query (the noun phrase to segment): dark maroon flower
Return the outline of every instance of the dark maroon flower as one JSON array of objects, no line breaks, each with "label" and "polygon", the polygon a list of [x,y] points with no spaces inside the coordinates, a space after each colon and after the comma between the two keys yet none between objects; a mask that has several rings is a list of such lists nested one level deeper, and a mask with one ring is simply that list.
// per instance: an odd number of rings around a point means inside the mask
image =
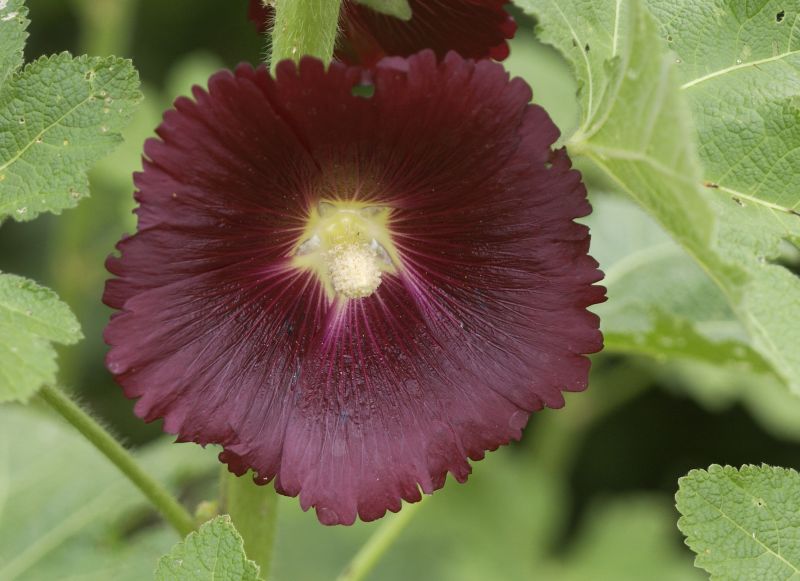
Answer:
[{"label": "dark maroon flower", "polygon": [[[509,54],[507,40],[513,37],[516,31],[516,25],[513,19],[504,9],[509,0],[408,0],[412,10],[412,19],[406,21],[379,13],[352,0],[344,0],[342,14],[342,33],[335,55],[341,61],[353,64],[371,65],[385,56],[409,56],[424,49],[433,49],[441,59],[451,49],[465,57],[478,59],[489,57],[498,60],[504,60]],[[250,0],[249,17],[262,32],[268,30],[272,15],[272,8],[266,8],[260,0]]]},{"label": "dark maroon flower", "polygon": [[[300,498],[303,509],[313,506],[326,525],[376,519],[443,486],[447,472],[463,483],[474,460],[519,436],[532,411],[563,405],[562,391],[584,390],[590,363],[584,355],[602,348],[597,318],[585,308],[604,299],[597,263],[588,256],[588,229],[572,220],[590,212],[584,186],[563,150],[550,150],[559,133],[543,109],[530,104],[530,88],[491,61],[472,62],[451,53],[441,62],[427,50],[408,59],[385,59],[371,72],[307,58],[298,65],[279,63],[276,81],[262,68],[241,67],[213,75],[207,92],[195,87],[193,99],[179,98],[145,148],[144,170],[136,175],[139,231],[117,244],[121,256],[109,258],[105,303],[118,310],[106,330],[109,368],[146,421],[164,418],[164,429],[185,441],[223,445],[220,457],[236,475],[254,468],[259,484],[274,479],[278,492]],[[353,96],[353,89],[368,75],[375,87],[372,98]]]}]

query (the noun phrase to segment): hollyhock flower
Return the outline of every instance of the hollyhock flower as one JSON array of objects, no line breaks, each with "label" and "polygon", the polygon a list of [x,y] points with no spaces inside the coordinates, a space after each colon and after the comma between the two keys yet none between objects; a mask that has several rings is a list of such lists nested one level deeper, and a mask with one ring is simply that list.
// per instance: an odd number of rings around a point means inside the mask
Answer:
[{"label": "hollyhock flower", "polygon": [[[448,472],[462,483],[471,471],[469,462],[520,436],[532,411],[563,405],[562,392],[586,388],[590,354],[603,346],[596,316],[585,310],[605,297],[596,263],[588,254],[588,229],[572,220],[590,212],[583,184],[564,151],[550,149],[559,133],[543,109],[530,105],[530,88],[489,60],[474,62],[450,53],[442,62],[429,50],[407,59],[384,59],[371,71],[304,58],[298,67],[289,61],[278,64],[276,81],[262,68],[243,66],[211,76],[207,92],[195,86],[193,99],[180,97],[145,147],[144,170],[135,177],[139,232],[117,244],[121,255],[109,258],[105,303],[117,310],[106,329],[107,365],[146,422],[163,417],[165,430],[185,441],[222,445],[220,457],[236,475],[253,468],[260,484],[273,480],[279,493],[299,496],[303,508],[315,507],[320,521],[331,524],[375,519],[443,486]],[[369,99],[352,94],[367,77],[375,90]]]},{"label": "hollyhock flower", "polygon": [[[488,57],[498,60],[504,60],[509,54],[507,40],[513,37],[516,31],[516,25],[513,19],[504,9],[509,0],[409,0],[413,18],[407,21],[379,13],[352,0],[344,0],[342,18],[342,34],[335,55],[337,59],[352,64],[372,65],[385,56],[408,56],[427,48],[433,49],[441,59],[451,49],[465,57],[478,59]],[[262,0],[250,0],[248,16],[262,32],[268,30],[273,8],[264,7]]]}]

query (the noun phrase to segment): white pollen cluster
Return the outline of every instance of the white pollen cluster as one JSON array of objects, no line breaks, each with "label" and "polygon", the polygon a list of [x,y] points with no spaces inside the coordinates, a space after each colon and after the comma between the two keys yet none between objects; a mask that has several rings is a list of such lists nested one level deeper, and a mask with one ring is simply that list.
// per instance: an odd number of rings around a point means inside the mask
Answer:
[{"label": "white pollen cluster", "polygon": [[381,283],[381,272],[380,258],[377,250],[370,245],[365,243],[359,244],[338,244],[325,253],[325,258],[332,284],[336,292],[348,298],[362,298],[372,295]]}]

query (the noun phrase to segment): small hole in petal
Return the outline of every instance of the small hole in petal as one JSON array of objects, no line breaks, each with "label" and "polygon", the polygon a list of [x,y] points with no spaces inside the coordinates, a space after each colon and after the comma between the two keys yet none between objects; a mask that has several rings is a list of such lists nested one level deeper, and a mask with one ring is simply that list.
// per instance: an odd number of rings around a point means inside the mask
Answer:
[{"label": "small hole in petal", "polygon": [[352,95],[354,96],[368,99],[374,97],[375,89],[374,85],[368,84],[361,84],[359,85],[355,85],[351,90]]},{"label": "small hole in petal", "polygon": [[780,10],[776,15],[776,21],[777,23],[781,23],[784,20],[785,16],[785,10]]}]

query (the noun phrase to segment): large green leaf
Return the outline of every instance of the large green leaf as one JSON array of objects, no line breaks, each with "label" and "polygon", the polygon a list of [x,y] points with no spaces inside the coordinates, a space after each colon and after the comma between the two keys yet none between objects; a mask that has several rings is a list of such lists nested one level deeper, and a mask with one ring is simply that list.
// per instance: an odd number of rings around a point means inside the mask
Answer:
[{"label": "large green leaf", "polygon": [[681,514],[678,525],[687,538],[686,542],[697,555],[695,563],[709,572],[713,579],[800,579],[800,489],[800,476],[795,470],[765,466],[744,466],[739,470],[729,466],[712,465],[708,470],[694,470],[679,480],[679,490],[676,496],[677,506]]},{"label": "large green leaf", "polygon": [[257,581],[259,572],[258,565],[246,558],[241,537],[234,527],[229,516],[223,515],[203,524],[198,531],[192,532],[166,555],[159,560],[155,575],[156,581]]},{"label": "large green leaf", "polygon": [[793,395],[750,343],[747,333],[730,308],[723,293],[709,278],[696,262],[642,210],[629,200],[611,195],[595,195],[592,201],[594,212],[585,220],[592,230],[592,253],[599,261],[606,275],[609,301],[593,308],[600,315],[606,351],[645,356],[655,359],[660,365],[647,364],[658,376],[660,385],[689,394],[704,407],[716,411],[741,402],[766,430],[778,437],[800,439],[800,399]]},{"label": "large green leaf", "polygon": [[592,228],[592,253],[599,261],[604,272],[609,301],[593,308],[600,315],[606,350],[654,357],[660,360],[687,359],[752,373],[769,374],[772,369],[750,345],[747,333],[730,308],[724,295],[697,263],[642,210],[626,199],[608,195],[598,195],[593,198],[594,212],[585,222]]},{"label": "large green leaf", "polygon": [[[74,581],[138,581],[151,578],[156,561],[178,540],[178,535],[158,519],[140,492],[101,454],[72,428],[57,418],[32,409],[11,405],[0,408],[0,578],[4,581],[40,581],[45,580]],[[183,483],[197,484],[207,478],[213,487],[217,465],[213,452],[192,444],[174,444],[166,439],[142,449],[137,456],[149,473],[172,488]]]},{"label": "large green leaf", "polygon": [[[737,1],[704,3],[651,0],[647,3],[662,20],[660,25],[638,0],[516,0],[519,5],[539,18],[541,38],[559,49],[572,64],[581,87],[582,124],[568,142],[573,152],[589,157],[624,191],[640,203],[697,261],[718,287],[753,341],[753,346],[788,383],[800,391],[800,325],[800,281],[785,268],[771,263],[779,256],[781,239],[797,241],[800,219],[790,211],[798,201],[800,190],[792,182],[798,174],[795,163],[800,147],[797,118],[797,71],[794,64],[797,27],[782,25],[782,21],[795,21],[796,13],[776,23],[777,3],[763,2],[748,15]],[[781,74],[763,74],[762,65],[781,67]],[[771,176],[777,169],[795,176],[785,180]],[[668,52],[664,37],[672,42],[679,55]],[[725,84],[724,88],[700,91],[714,83]],[[714,68],[727,58],[725,69]],[[765,30],[767,40],[757,37]]]},{"label": "large green leaf", "polygon": [[19,276],[0,273],[0,402],[15,401],[26,401],[42,384],[54,382],[57,368],[55,351],[51,343],[72,344],[82,338],[79,324],[67,306],[57,298],[54,292]]},{"label": "large green leaf", "polygon": [[660,24],[661,32],[678,56],[676,70],[681,87],[693,110],[707,194],[718,217],[717,252],[734,263],[747,275],[742,284],[724,284],[735,308],[752,335],[756,346],[796,388],[800,385],[800,324],[800,278],[775,262],[782,255],[782,241],[800,242],[800,26],[800,5],[776,0],[745,3],[735,0],[713,0],[700,3],[689,0],[647,0]]},{"label": "large green leaf", "polygon": [[582,123],[568,143],[574,152],[588,156],[607,172],[621,187],[652,212],[660,222],[690,249],[702,252],[713,240],[713,213],[709,204],[700,193],[701,174],[695,153],[690,111],[678,90],[678,81],[673,65],[674,57],[660,48],[656,24],[638,0],[521,0],[516,0],[519,5],[537,15],[540,21],[540,38],[558,48],[573,65],[580,87],[579,94],[582,107]]},{"label": "large green leaf", "polygon": [[127,122],[140,97],[138,76],[130,61],[117,58],[72,57],[67,53],[39,59],[19,70],[27,23],[26,11],[20,0],[0,0],[0,129],[0,221],[9,216],[19,221],[29,220],[44,212],[59,212],[74,205],[88,193],[87,170],[121,141],[120,130]]}]

